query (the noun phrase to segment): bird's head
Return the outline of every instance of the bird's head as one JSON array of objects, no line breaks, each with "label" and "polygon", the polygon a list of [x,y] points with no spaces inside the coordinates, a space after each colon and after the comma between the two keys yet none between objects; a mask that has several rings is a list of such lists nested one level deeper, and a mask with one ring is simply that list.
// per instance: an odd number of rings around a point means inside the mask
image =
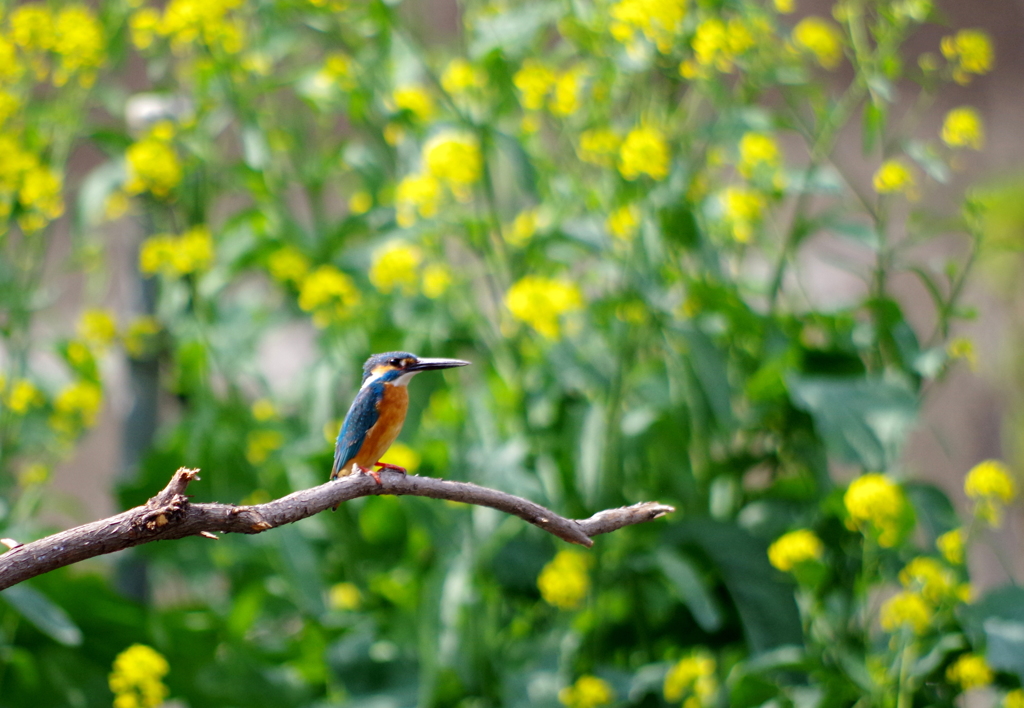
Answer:
[{"label": "bird's head", "polygon": [[372,355],[364,364],[362,386],[377,382],[388,383],[392,385],[406,385],[413,376],[422,371],[441,369],[464,366],[472,363],[464,360],[453,359],[420,357],[408,352],[397,351]]}]

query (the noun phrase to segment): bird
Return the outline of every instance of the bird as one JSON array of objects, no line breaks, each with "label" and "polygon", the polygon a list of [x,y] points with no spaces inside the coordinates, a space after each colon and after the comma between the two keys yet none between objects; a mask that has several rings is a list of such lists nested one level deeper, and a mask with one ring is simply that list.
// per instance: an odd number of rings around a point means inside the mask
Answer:
[{"label": "bird", "polygon": [[420,357],[410,352],[395,351],[372,355],[363,366],[363,376],[361,386],[344,420],[336,441],[334,460],[330,478],[334,480],[357,472],[370,475],[379,485],[383,484],[375,467],[406,473],[405,468],[379,461],[397,437],[405,420],[408,406],[408,383],[417,374],[424,371],[466,366],[472,362],[456,359]]}]

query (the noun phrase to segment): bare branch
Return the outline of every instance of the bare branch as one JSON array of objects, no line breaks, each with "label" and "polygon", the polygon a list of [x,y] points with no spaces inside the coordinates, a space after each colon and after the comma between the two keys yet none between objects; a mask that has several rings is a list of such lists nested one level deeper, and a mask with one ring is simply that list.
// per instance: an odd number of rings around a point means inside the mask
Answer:
[{"label": "bare branch", "polygon": [[671,506],[650,502],[600,512],[585,520],[566,519],[535,503],[503,492],[471,484],[427,477],[409,476],[389,470],[381,470],[381,486],[368,475],[353,475],[294,493],[264,504],[249,506],[208,503],[192,504],[184,494],[189,483],[199,479],[198,470],[181,468],[174,475],[167,486],[145,504],[108,518],[73,528],[30,543],[16,544],[0,556],[0,590],[49,571],[93,557],[154,541],[196,536],[216,539],[215,533],[237,533],[254,534],[303,519],[354,498],[375,495],[414,495],[490,507],[519,517],[566,541],[589,547],[593,544],[592,537],[630,525],[649,521],[674,511]]}]

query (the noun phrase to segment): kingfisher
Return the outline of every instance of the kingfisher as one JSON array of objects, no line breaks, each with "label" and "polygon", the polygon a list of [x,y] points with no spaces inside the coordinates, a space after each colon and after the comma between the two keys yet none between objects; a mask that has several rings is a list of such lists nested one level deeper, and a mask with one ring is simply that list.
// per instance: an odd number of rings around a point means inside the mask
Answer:
[{"label": "kingfisher", "polygon": [[357,472],[368,474],[380,485],[382,480],[374,467],[406,473],[405,469],[396,465],[380,462],[380,459],[396,439],[403,425],[408,409],[408,383],[418,372],[465,366],[472,362],[455,359],[424,358],[408,352],[398,351],[372,355],[364,364],[362,384],[346,416],[337,438],[331,480]]}]

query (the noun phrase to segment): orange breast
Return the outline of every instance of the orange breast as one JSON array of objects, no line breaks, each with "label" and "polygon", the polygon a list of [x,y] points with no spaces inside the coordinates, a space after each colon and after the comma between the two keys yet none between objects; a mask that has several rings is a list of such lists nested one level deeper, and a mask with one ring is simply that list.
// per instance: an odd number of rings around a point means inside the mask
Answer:
[{"label": "orange breast", "polygon": [[362,447],[353,459],[354,463],[365,469],[369,468],[381,458],[397,437],[405,420],[408,407],[408,391],[406,386],[394,386],[385,384],[384,395],[378,405],[379,419],[368,431]]}]

